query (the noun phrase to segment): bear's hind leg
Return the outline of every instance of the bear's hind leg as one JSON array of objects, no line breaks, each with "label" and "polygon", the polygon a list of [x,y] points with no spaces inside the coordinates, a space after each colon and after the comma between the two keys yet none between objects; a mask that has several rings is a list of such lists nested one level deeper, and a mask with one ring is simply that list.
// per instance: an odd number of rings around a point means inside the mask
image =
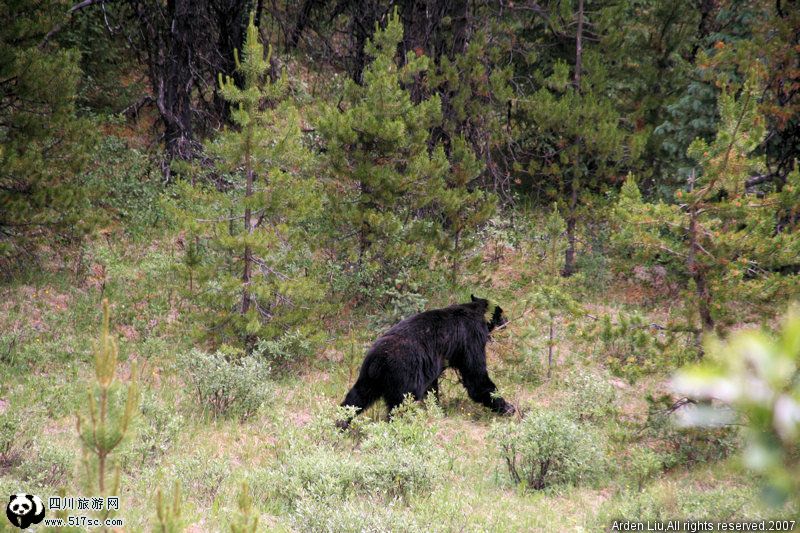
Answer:
[{"label": "bear's hind leg", "polygon": [[431,384],[426,392],[426,397],[428,393],[433,392],[438,403],[440,399],[439,392],[439,382],[437,377]]},{"label": "bear's hind leg", "polygon": [[[355,415],[372,405],[378,399],[379,395],[369,387],[365,385],[360,378],[349,391],[341,405],[342,406],[352,406],[357,408]],[[337,421],[336,425],[342,429],[346,429],[353,417],[349,418]]]}]

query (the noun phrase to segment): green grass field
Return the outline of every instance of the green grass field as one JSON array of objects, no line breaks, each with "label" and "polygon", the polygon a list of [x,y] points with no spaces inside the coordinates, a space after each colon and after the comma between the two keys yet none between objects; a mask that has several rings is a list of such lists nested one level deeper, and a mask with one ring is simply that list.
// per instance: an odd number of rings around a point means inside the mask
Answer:
[{"label": "green grass field", "polygon": [[[513,483],[497,442],[499,430],[519,427],[519,414],[512,420],[502,419],[469,401],[453,370],[445,373],[439,404],[411,405],[408,413],[388,423],[383,404],[370,408],[346,434],[334,430],[335,408],[353,381],[368,344],[381,330],[369,327],[369,317],[340,316],[320,326],[322,339],[311,356],[274,370],[265,384],[265,402],[247,418],[219,415],[201,401],[185,370],[186,353],[203,346],[190,319],[189,304],[179,296],[171,267],[171,243],[159,240],[150,245],[95,243],[90,246],[76,277],[73,266],[54,274],[42,272],[3,288],[0,316],[2,439],[0,483],[7,494],[23,490],[50,497],[63,488],[68,495],[84,496],[89,475],[76,428],[76,412],[87,416],[87,389],[93,381],[92,350],[99,333],[102,297],[111,301],[111,329],[121,348],[116,381],[125,385],[135,368],[141,391],[137,414],[122,445],[111,455],[120,468],[121,516],[126,531],[157,529],[157,492],[167,496],[180,489],[180,524],[188,531],[225,531],[242,513],[237,500],[245,484],[253,502],[250,516],[258,516],[258,531],[596,531],[610,528],[614,520],[681,519],[741,520],[780,517],[760,501],[757,479],[742,470],[735,452],[740,443],[735,429],[722,431],[678,430],[644,398],[666,393],[668,372],[645,372],[633,379],[611,375],[606,368],[608,344],[577,334],[563,321],[555,334],[552,376],[547,378],[548,328],[526,304],[519,290],[527,282],[509,275],[526,256],[514,250],[501,261],[495,279],[503,280],[489,290],[515,320],[495,334],[488,347],[489,370],[505,397],[520,407],[521,414],[550,413],[569,421],[579,449],[586,435],[596,448],[573,472],[567,461],[542,490]],[[610,313],[635,306],[631,299],[642,298],[621,284],[610,284],[607,291],[583,292],[589,304]]]}]

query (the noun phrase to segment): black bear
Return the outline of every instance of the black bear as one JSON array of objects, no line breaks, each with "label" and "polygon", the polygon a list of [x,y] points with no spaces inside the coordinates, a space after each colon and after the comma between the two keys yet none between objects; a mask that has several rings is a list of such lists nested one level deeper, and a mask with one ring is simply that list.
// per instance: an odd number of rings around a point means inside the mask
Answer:
[{"label": "black bear", "polygon": [[[502,414],[512,414],[516,409],[501,397],[492,397],[497,388],[487,374],[485,347],[491,331],[506,322],[501,308],[496,306],[490,321],[486,322],[485,315],[489,304],[487,300],[471,296],[471,302],[419,313],[398,323],[378,338],[367,353],[356,382],[344,399],[342,406],[355,406],[359,412],[383,397],[390,411],[402,402],[405,395],[410,393],[416,399],[421,401],[430,390],[438,394],[438,379],[447,366],[458,370],[470,398]],[[342,420],[337,423],[342,428],[349,426],[349,420]]]}]

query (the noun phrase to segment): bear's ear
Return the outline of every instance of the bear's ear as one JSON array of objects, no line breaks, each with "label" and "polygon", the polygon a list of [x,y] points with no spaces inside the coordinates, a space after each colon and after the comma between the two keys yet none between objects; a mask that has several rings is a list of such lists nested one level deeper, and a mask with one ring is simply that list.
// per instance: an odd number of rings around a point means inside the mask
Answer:
[{"label": "bear's ear", "polygon": [[474,302],[478,301],[479,299],[474,296],[473,294],[469,295],[471,296],[471,301]]},{"label": "bear's ear", "polygon": [[9,498],[9,502],[13,501],[15,499],[16,495],[17,494],[11,494]]},{"label": "bear's ear", "polygon": [[496,306],[493,313],[493,317],[496,321],[500,321],[503,317],[503,310],[499,305],[497,306]]}]

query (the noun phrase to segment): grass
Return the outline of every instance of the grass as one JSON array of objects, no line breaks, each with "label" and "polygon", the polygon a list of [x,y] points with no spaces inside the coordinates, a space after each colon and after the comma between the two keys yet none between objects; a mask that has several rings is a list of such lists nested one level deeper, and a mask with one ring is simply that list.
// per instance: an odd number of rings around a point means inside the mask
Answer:
[{"label": "grass", "polygon": [[[388,431],[382,404],[360,416],[362,429],[343,436],[333,431],[334,409],[354,379],[367,345],[378,332],[367,329],[368,319],[350,316],[330,326],[330,341],[296,369],[275,376],[273,399],[246,421],[214,416],[197,408],[176,363],[176,356],[202,344],[195,335],[172,270],[174,245],[167,239],[145,245],[103,240],[88,244],[80,271],[40,272],[0,288],[0,416],[21,419],[11,450],[0,457],[0,485],[10,493],[23,490],[48,497],[63,487],[69,495],[82,495],[80,447],[75,429],[75,413],[85,408],[85,391],[92,378],[91,347],[98,334],[101,298],[112,301],[112,328],[120,343],[121,377],[125,381],[137,361],[142,391],[140,413],[120,453],[122,500],[120,515],[129,531],[150,530],[156,514],[156,487],[169,494],[176,480],[181,484],[184,525],[191,531],[223,531],[237,511],[237,495],[247,481],[263,531],[332,530],[516,531],[593,531],[605,528],[614,518],[643,519],[651,516],[665,518],[751,519],[776,515],[760,503],[756,480],[741,470],[733,458],[689,464],[678,462],[637,480],[626,467],[633,447],[648,447],[661,456],[671,453],[670,442],[641,430],[647,419],[646,394],[663,390],[668,373],[646,375],[633,382],[606,375],[596,346],[559,329],[553,377],[547,380],[541,361],[548,331],[530,312],[497,334],[488,349],[488,368],[506,397],[518,405],[567,412],[574,392],[567,377],[582,369],[596,373],[612,384],[615,409],[591,423],[609,441],[607,473],[591,484],[561,485],[535,492],[513,485],[489,435],[492,425],[501,422],[489,411],[469,401],[453,373],[442,381],[441,416],[426,411],[400,430],[416,445],[430,446],[441,462],[412,451],[392,464],[391,444],[379,440],[370,448],[368,435]],[[279,494],[295,481],[284,467],[307,456],[319,457],[316,481],[288,500]],[[491,290],[513,318],[526,312],[522,297],[530,280],[501,281]],[[615,304],[614,287],[600,294],[586,292],[587,304],[614,312],[630,307],[629,294]],[[528,259],[524,253],[509,251],[500,264],[500,271],[521,270]],[[352,476],[355,484],[336,494],[320,480],[325,476]],[[414,478],[420,468],[431,468],[432,485],[417,491]],[[414,490],[398,493],[385,487],[392,474]],[[368,462],[374,453],[387,453],[387,472]],[[639,311],[657,313],[656,306],[639,306]],[[522,332],[534,332],[525,341]]]}]

